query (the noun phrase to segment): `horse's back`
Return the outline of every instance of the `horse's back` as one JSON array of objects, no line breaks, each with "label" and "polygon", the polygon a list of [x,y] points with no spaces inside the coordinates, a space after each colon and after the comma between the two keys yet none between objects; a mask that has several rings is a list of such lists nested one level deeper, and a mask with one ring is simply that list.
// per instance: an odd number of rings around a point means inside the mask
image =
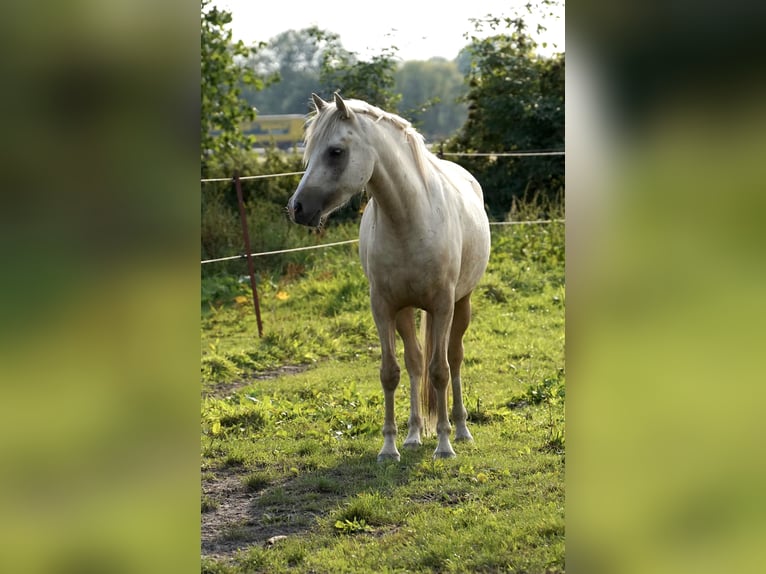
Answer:
[{"label": "horse's back", "polygon": [[483,275],[489,260],[490,248],[490,239],[489,222],[484,205],[482,188],[473,175],[461,166],[452,162],[441,160],[442,167],[449,175],[453,184],[458,189],[460,202],[457,213],[461,223],[461,241],[462,245],[460,278],[456,287],[456,299],[460,299],[474,289]]},{"label": "horse's back", "polygon": [[458,164],[447,160],[438,160],[437,168],[455,182],[465,181],[469,184],[466,186],[459,186],[462,191],[470,190],[480,202],[481,206],[483,210],[483,192],[481,186],[472,174],[464,168]]},{"label": "horse's back", "polygon": [[453,188],[455,193],[449,193],[448,189],[444,194],[446,203],[455,202],[454,211],[455,217],[460,220],[463,243],[476,244],[475,250],[464,251],[464,257],[469,256],[488,259],[490,238],[488,217],[484,205],[482,188],[473,175],[460,165],[446,160],[439,160],[438,171],[442,174],[445,187]]}]

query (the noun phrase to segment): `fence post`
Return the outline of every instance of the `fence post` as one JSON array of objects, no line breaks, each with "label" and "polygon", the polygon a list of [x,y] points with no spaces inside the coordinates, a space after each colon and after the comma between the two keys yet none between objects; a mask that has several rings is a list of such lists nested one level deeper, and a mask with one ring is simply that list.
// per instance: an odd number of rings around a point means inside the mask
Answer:
[{"label": "fence post", "polygon": [[247,260],[250,282],[253,295],[254,307],[257,323],[259,337],[263,336],[263,330],[260,311],[259,299],[256,284],[253,261],[251,254],[251,248],[245,209],[239,175],[236,171],[234,175],[234,180],[241,221],[245,250],[245,255]]}]

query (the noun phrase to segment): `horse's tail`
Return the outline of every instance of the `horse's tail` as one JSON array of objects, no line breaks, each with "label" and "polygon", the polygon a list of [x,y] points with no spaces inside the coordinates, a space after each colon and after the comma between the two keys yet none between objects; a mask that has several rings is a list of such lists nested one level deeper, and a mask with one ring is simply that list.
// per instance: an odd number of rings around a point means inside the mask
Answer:
[{"label": "horse's tail", "polygon": [[434,388],[429,379],[429,364],[432,353],[433,346],[432,323],[430,315],[427,311],[422,311],[420,324],[421,338],[424,342],[423,351],[421,390],[421,414],[424,436],[430,436],[434,434],[436,422],[436,393]]}]

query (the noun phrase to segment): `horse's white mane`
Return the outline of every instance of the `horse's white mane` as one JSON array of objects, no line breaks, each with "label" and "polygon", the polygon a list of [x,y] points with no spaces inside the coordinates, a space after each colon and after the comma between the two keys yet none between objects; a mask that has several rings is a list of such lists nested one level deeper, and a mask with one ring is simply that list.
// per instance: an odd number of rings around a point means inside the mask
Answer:
[{"label": "horse's white mane", "polygon": [[[361,114],[371,117],[375,122],[386,121],[401,130],[409,144],[414,158],[424,180],[429,180],[426,176],[426,161],[430,159],[434,165],[436,157],[427,149],[423,136],[412,125],[409,121],[396,114],[385,111],[364,101],[355,99],[344,99],[345,106],[354,113]],[[328,102],[325,110],[313,114],[307,119],[305,137],[304,164],[307,164],[317,142],[324,140],[342,118],[335,103]]]}]

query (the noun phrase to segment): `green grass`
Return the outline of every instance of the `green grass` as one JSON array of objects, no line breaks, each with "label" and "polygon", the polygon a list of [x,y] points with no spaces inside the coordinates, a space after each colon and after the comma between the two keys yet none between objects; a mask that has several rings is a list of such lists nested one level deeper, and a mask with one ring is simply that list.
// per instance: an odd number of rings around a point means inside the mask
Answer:
[{"label": "green grass", "polygon": [[[211,534],[203,548],[203,572],[564,572],[564,237],[562,224],[494,227],[490,266],[473,296],[473,321],[465,337],[464,392],[474,444],[454,443],[457,459],[432,461],[436,437],[427,437],[421,450],[401,450],[401,462],[376,463],[382,440],[383,403],[378,376],[380,349],[369,309],[367,286],[353,245],[316,251],[313,263],[291,279],[264,280],[259,284],[265,336],[258,339],[251,299],[237,304],[238,288],[229,288],[230,296],[202,306],[202,414],[203,532]],[[408,383],[403,374],[395,408],[401,446],[408,416]],[[259,374],[286,365],[303,365],[306,369],[296,374],[260,379]],[[267,540],[279,535],[287,536],[268,546]],[[206,292],[225,292],[208,283]],[[240,511],[230,517],[225,513],[236,506]],[[405,373],[400,343],[399,360]]]}]

